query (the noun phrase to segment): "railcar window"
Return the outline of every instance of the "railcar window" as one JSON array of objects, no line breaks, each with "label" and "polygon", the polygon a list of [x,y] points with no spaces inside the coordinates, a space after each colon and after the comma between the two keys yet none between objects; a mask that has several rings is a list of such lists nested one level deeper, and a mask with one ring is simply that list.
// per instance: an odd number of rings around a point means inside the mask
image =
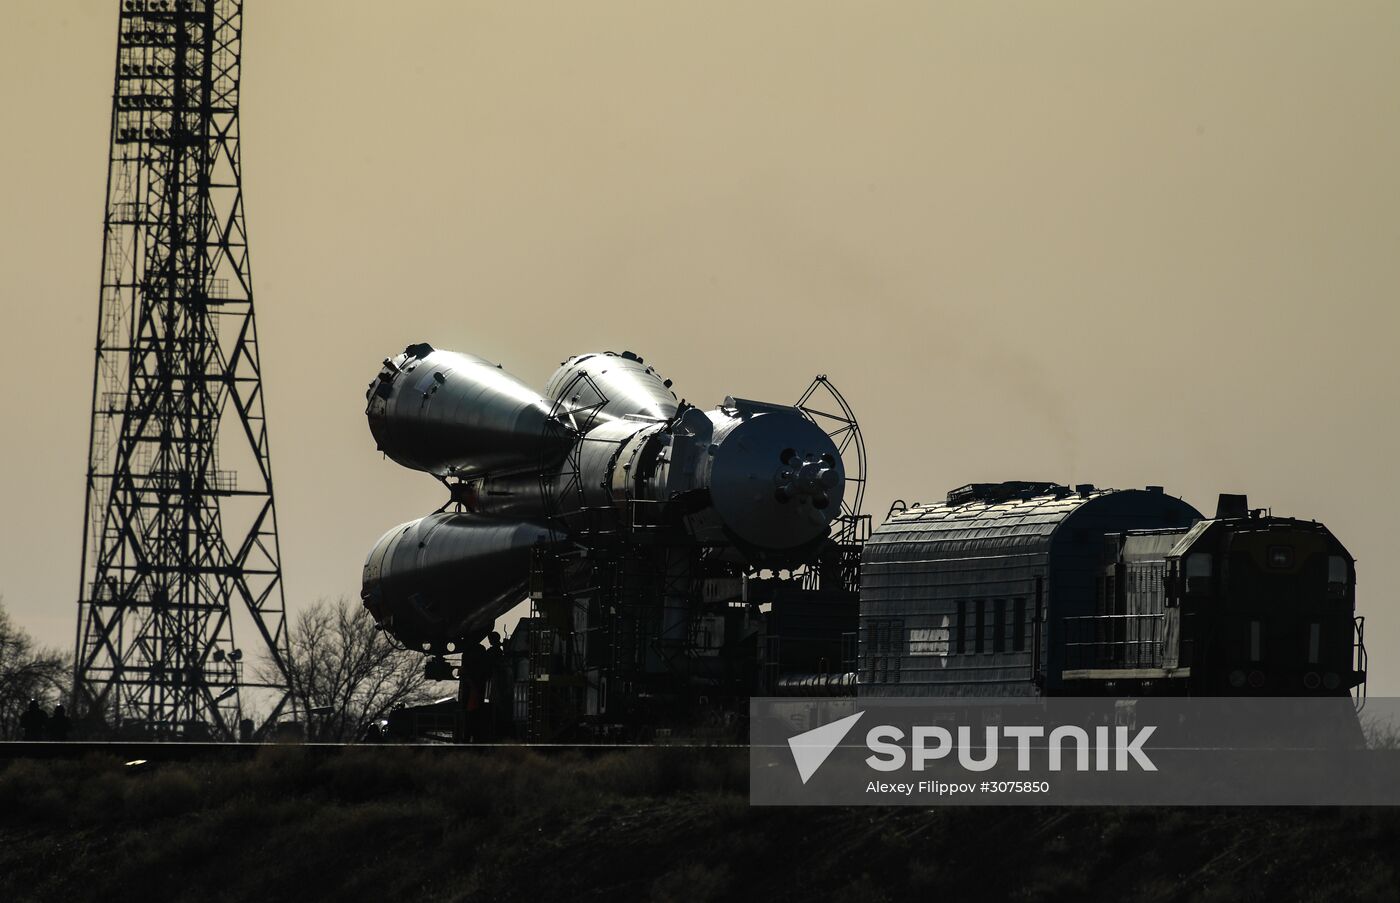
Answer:
[{"label": "railcar window", "polygon": [[1332,555],[1328,557],[1328,575],[1327,596],[1333,599],[1344,599],[1347,594],[1347,586],[1349,582],[1348,561],[1344,556]]},{"label": "railcar window", "polygon": [[885,651],[886,655],[884,663],[887,669],[887,682],[894,683],[899,683],[901,679],[901,658],[900,654],[904,639],[904,628],[902,620],[890,621],[891,631]]},{"label": "railcar window", "polygon": [[1026,627],[1026,598],[1018,598],[1014,600],[1013,617],[1013,651],[1020,652],[1025,651]]},{"label": "railcar window", "polygon": [[993,623],[992,650],[995,653],[1005,652],[1006,620],[1006,599],[996,599],[994,602]]},{"label": "railcar window", "polygon": [[865,660],[865,669],[868,683],[898,683],[901,653],[904,637],[903,620],[881,620],[874,622],[867,627],[866,648],[862,650]]},{"label": "railcar window", "polygon": [[985,614],[985,600],[977,599],[975,605],[974,652],[980,654],[984,652]]},{"label": "railcar window", "polygon": [[1188,555],[1185,562],[1186,578],[1186,593],[1195,594],[1208,592],[1210,579],[1213,572],[1213,560],[1211,554],[1201,552]]}]

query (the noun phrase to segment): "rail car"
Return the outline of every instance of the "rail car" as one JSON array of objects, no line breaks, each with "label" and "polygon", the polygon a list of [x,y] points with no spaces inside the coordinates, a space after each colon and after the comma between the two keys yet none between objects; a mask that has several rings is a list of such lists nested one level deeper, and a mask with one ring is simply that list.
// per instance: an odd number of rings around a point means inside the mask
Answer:
[{"label": "rail car", "polygon": [[858,692],[859,696],[1346,695],[1365,685],[1364,620],[1355,614],[1355,560],[1324,525],[1249,509],[1245,496],[1223,495],[1212,519],[1158,488],[1122,491],[1039,483],[1015,482],[966,486],[949,493],[944,502],[895,510],[866,543],[862,560]]}]

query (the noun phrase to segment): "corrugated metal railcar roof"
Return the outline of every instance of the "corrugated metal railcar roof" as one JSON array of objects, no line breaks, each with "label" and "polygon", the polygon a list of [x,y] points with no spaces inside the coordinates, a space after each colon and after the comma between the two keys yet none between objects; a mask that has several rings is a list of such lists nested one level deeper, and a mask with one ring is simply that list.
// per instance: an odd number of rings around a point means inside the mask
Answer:
[{"label": "corrugated metal railcar roof", "polygon": [[904,561],[949,559],[997,554],[1046,552],[1056,530],[1069,515],[1091,500],[1112,494],[1114,490],[1092,490],[1076,491],[1052,484],[1045,492],[1032,495],[1027,492],[1008,499],[982,498],[951,505],[918,505],[894,514],[874,531],[866,546],[867,560],[878,561],[894,556]]}]

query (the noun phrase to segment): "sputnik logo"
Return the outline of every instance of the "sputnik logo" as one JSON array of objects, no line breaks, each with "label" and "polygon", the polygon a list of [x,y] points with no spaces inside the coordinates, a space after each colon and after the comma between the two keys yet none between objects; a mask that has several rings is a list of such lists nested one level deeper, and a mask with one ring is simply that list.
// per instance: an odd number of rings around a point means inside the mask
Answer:
[{"label": "sputnik logo", "polygon": [[822,726],[788,738],[788,743],[804,786],[865,713],[862,711]]}]

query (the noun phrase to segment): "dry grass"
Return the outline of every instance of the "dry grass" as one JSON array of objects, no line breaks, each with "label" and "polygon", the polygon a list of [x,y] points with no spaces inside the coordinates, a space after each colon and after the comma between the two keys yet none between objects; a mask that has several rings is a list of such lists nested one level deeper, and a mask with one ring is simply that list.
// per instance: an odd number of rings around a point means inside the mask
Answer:
[{"label": "dry grass", "polygon": [[108,760],[11,762],[0,769],[0,900],[272,900],[645,899],[898,900],[914,894],[960,899],[1072,900],[1103,898],[1155,900],[1396,899],[1400,819],[1388,810],[1321,810],[751,809],[747,802],[747,763],[743,751],[667,749],[541,755],[527,750],[424,752],[378,746],[322,757],[294,747],[267,750],[252,760],[129,767]]}]

